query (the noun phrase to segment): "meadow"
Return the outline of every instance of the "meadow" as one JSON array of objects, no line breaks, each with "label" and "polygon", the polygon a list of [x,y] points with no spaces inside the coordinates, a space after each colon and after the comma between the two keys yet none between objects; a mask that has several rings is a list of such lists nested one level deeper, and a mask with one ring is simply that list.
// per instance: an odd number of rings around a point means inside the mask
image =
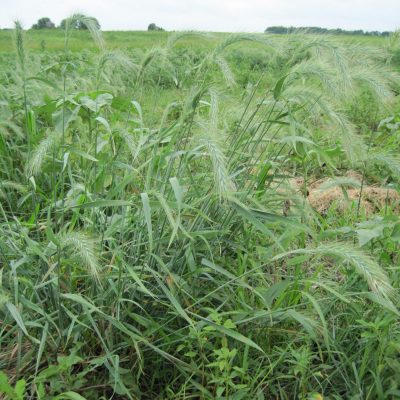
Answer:
[{"label": "meadow", "polygon": [[[132,50],[137,49],[146,50],[154,46],[164,46],[171,35],[177,34],[180,32],[152,31],[108,31],[101,32],[108,49]],[[50,52],[55,51],[62,51],[64,47],[65,34],[63,29],[31,29],[25,40],[25,47],[29,50],[34,52],[46,50]],[[176,48],[194,48],[196,51],[205,50],[211,51],[223,40],[230,36],[230,33],[216,32],[206,33],[208,40],[201,40],[195,35],[183,37],[180,41],[175,44]],[[73,52],[78,52],[84,50],[90,50],[97,53],[100,49],[92,39],[89,32],[82,30],[76,30],[70,39],[69,46],[69,50]],[[355,42],[367,45],[383,46],[386,40],[385,38],[372,36],[345,35],[336,37],[340,42],[345,43]],[[13,30],[9,29],[4,29],[0,31],[0,52],[5,53],[12,53],[16,50],[13,41]],[[274,35],[275,39],[285,37],[285,35]],[[245,47],[254,47],[251,43],[247,43]],[[262,34],[253,34],[256,36],[266,36]],[[238,47],[244,47],[240,43]]]},{"label": "meadow", "polygon": [[[18,22],[13,30],[0,32],[0,399],[309,399],[400,399],[400,320],[399,301],[400,195],[400,134],[399,95],[400,36],[397,32],[388,38],[339,37],[324,35],[215,34],[192,32],[100,32],[91,18],[76,14],[69,19],[64,30],[24,31]],[[77,20],[84,21],[89,31],[77,31],[73,27]]]}]

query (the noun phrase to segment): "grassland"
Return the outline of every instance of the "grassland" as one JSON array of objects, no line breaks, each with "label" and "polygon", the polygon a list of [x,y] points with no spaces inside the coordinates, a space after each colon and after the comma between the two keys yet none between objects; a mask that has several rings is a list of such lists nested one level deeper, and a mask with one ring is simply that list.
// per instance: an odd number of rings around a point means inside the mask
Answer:
[{"label": "grassland", "polygon": [[[111,31],[102,33],[108,49],[121,49],[125,50],[140,49],[144,50],[156,46],[165,45],[170,34],[166,32],[125,31],[124,31]],[[60,29],[54,29],[52,30],[30,30],[26,42],[27,49],[34,51],[41,51],[44,44],[46,50],[51,51],[62,51],[64,47],[64,31]],[[97,52],[98,48],[91,38],[90,33],[86,31],[76,31],[71,39],[69,50],[76,52],[87,50]],[[186,38],[178,45],[181,47],[189,47],[193,45],[197,48],[206,48],[210,49],[222,38],[228,34],[215,33],[210,35],[208,41],[200,40],[197,38]],[[14,47],[12,39],[13,30],[2,30],[0,33],[0,52],[14,52]]]},{"label": "grassland", "polygon": [[[397,35],[384,39],[291,35],[112,32],[99,33],[90,17],[73,16],[65,31],[23,31],[17,23],[15,32],[0,31],[0,391],[8,399],[393,399],[400,398],[399,250],[400,246],[399,189],[400,159],[398,153],[400,138],[398,53],[400,47]],[[90,32],[80,32],[70,28],[77,18],[84,18]]]},{"label": "grassland", "polygon": [[[154,46],[162,46],[166,44],[168,37],[175,33],[159,31],[150,32],[140,31],[107,31],[102,33],[108,49],[120,49],[125,50],[140,49],[145,50]],[[49,30],[43,29],[41,30],[30,30],[25,45],[30,51],[43,51],[43,47],[49,51],[62,51],[64,46],[64,31],[61,29],[55,29]],[[215,33],[209,32],[207,40],[202,40],[195,36],[185,38],[177,44],[178,48],[189,48],[193,47],[197,50],[211,50],[221,41],[230,35],[229,33]],[[74,33],[69,46],[70,50],[76,52],[84,50],[89,50],[97,52],[98,48],[92,40],[89,32],[85,31],[78,31]],[[357,42],[366,45],[375,45],[380,46],[385,42],[385,38],[376,37],[350,36],[347,35],[335,37],[343,43]],[[0,52],[14,52],[15,48],[13,41],[13,30],[0,30]],[[266,36],[263,34],[257,34],[260,36]],[[275,37],[282,37],[280,34]],[[253,47],[251,44],[247,46]]]}]

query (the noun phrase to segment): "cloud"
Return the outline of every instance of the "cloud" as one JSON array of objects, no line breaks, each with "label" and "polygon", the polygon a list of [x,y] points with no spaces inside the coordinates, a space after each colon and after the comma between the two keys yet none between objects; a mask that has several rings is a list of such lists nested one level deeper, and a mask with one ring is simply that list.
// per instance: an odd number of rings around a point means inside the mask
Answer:
[{"label": "cloud", "polygon": [[13,20],[20,19],[28,28],[41,17],[47,16],[57,23],[75,11],[81,12],[97,17],[105,30],[125,30],[146,29],[149,23],[153,22],[170,30],[190,29],[220,31],[263,31],[267,26],[276,25],[305,26],[339,27],[347,29],[386,30],[394,30],[400,22],[397,17],[400,13],[400,0],[238,0],[147,0],[143,1],[125,0],[65,0],[57,2],[53,0],[2,0],[2,11],[0,15],[0,27],[11,27]]}]

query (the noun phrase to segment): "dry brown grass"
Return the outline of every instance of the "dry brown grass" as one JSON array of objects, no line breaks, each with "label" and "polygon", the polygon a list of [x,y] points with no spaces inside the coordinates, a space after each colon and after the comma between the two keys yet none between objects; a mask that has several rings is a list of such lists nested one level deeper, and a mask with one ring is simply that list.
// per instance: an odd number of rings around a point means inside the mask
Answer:
[{"label": "dry brown grass", "polygon": [[367,214],[371,214],[387,206],[393,206],[398,210],[399,195],[396,190],[387,188],[372,186],[364,186],[360,197],[360,189],[351,189],[347,190],[339,188],[332,188],[325,190],[313,190],[309,192],[308,200],[311,206],[319,213],[323,214],[334,204],[336,205],[338,210],[342,211],[348,207],[354,202],[358,202],[360,198],[360,206]]},{"label": "dry brown grass", "polygon": [[[338,211],[343,211],[360,200],[360,208],[364,210],[366,214],[372,214],[387,206],[392,207],[399,212],[399,203],[400,197],[398,192],[394,189],[377,186],[368,185],[364,185],[363,189],[358,188],[354,188],[354,185],[348,185],[344,184],[339,186],[329,187],[330,178],[324,178],[314,181],[310,181],[307,185],[307,199],[312,208],[320,214],[325,214],[330,207],[335,206]],[[289,180],[289,186],[298,193],[303,193],[304,181],[302,177],[296,177]],[[348,171],[344,177],[350,179],[360,186],[361,186],[362,177],[357,171]],[[360,197],[360,190],[361,192],[361,200]]]}]

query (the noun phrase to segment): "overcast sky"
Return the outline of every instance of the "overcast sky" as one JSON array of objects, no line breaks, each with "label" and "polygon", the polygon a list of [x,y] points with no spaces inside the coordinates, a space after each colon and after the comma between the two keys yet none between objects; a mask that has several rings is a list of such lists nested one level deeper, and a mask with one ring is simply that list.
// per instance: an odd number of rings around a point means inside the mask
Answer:
[{"label": "overcast sky", "polygon": [[11,27],[14,20],[19,18],[27,29],[39,18],[45,16],[49,17],[57,24],[64,18],[75,12],[81,12],[97,18],[103,30],[144,30],[152,22],[169,30],[182,30],[239,31],[254,32],[263,31],[266,27],[275,25],[296,26],[318,26],[332,28],[375,30],[393,30],[400,27],[400,0],[0,0],[0,28]]}]

